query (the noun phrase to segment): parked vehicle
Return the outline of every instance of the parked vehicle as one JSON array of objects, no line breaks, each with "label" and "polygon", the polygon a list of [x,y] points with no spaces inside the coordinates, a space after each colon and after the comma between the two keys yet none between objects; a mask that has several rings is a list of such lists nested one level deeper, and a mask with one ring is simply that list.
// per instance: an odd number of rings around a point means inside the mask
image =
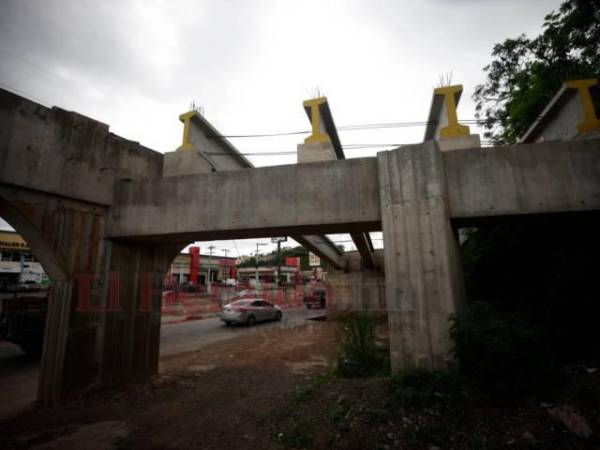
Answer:
[{"label": "parked vehicle", "polygon": [[282,319],[283,314],[279,307],[261,299],[245,299],[235,301],[224,306],[220,316],[222,321],[228,326],[242,323],[251,326],[258,322],[275,320],[278,321]]},{"label": "parked vehicle", "polygon": [[245,289],[240,291],[234,296],[233,300],[250,299],[257,298],[258,294],[257,290],[251,289]]},{"label": "parked vehicle", "polygon": [[305,295],[303,299],[307,309],[316,308],[325,308],[326,304],[326,288],[314,288],[309,295]]},{"label": "parked vehicle", "polygon": [[223,286],[228,287],[236,287],[238,284],[237,280],[234,278],[226,278],[222,283]]},{"label": "parked vehicle", "polygon": [[0,339],[4,339],[20,346],[26,353],[35,354],[41,354],[43,342],[45,325],[48,306],[48,296],[35,297],[31,297],[7,298],[2,300],[2,311],[0,315]]}]

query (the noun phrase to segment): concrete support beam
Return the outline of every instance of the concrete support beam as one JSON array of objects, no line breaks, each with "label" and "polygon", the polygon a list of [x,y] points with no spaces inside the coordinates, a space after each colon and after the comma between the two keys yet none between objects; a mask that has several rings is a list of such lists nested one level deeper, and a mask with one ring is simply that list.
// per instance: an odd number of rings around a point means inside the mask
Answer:
[{"label": "concrete support beam", "polygon": [[155,237],[180,241],[245,238],[284,235],[291,236],[308,234],[365,231],[376,231],[380,229],[380,210],[378,198],[377,163],[375,158],[358,158],[349,160],[271,167],[164,178],[146,182],[133,181],[122,183],[116,191],[113,219],[109,232],[111,237],[147,239]]},{"label": "concrete support beam", "polygon": [[361,256],[364,268],[369,269],[374,268],[376,264],[374,256],[374,249],[368,233],[350,233],[350,235],[357,248]]},{"label": "concrete support beam", "polygon": [[328,161],[336,159],[334,148],[330,142],[325,142],[323,143],[312,143],[298,144],[297,149],[297,162],[300,164],[321,161]]},{"label": "concrete support beam", "polygon": [[[298,145],[298,163],[304,163],[331,160],[344,160],[345,156],[329,106],[327,98],[323,97],[304,101],[304,107],[312,126],[312,134],[306,139],[304,144]],[[353,240],[361,255],[366,258],[363,263],[364,268],[370,268],[374,267],[374,259],[372,253],[373,247],[368,233],[355,233],[351,235]]]},{"label": "concrete support beam", "polygon": [[596,210],[600,209],[600,139],[581,139],[576,141],[535,144],[524,144],[491,148],[455,150],[443,153],[444,162],[449,194],[449,202],[452,218],[466,225],[476,223],[478,219],[495,216],[510,216]]},{"label": "concrete support beam", "polygon": [[303,236],[292,236],[292,238],[310,251],[314,253],[321,258],[325,259],[336,269],[344,269],[344,263],[342,257],[342,253],[325,235],[305,235]]},{"label": "concrete support beam", "polygon": [[410,367],[441,368],[446,366],[451,346],[448,330],[448,316],[458,310],[463,295],[458,247],[452,232],[447,201],[447,191],[442,154],[433,140],[425,143],[378,154],[382,222],[385,246],[384,253],[386,272],[386,300],[390,329],[391,362],[393,370]]}]

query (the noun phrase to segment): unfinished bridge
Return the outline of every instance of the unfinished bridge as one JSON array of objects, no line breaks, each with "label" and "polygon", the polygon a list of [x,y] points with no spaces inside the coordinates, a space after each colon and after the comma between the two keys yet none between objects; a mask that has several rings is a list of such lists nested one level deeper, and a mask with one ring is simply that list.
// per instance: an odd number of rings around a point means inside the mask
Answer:
[{"label": "unfinished bridge", "polygon": [[[129,378],[155,373],[158,368],[161,294],[157,288],[175,255],[191,241],[201,240],[291,236],[330,262],[343,276],[378,277],[385,287],[380,302],[388,312],[392,367],[444,367],[449,357],[448,315],[462,310],[463,290],[456,229],[495,220],[535,216],[548,220],[560,214],[580,214],[600,210],[600,122],[584,100],[586,88],[568,84],[554,100],[544,120],[534,125],[519,145],[482,148],[477,137],[455,119],[461,86],[442,87],[434,92],[425,142],[378,153],[376,157],[345,159],[327,101],[323,98],[304,102],[313,132],[298,149],[298,164],[255,168],[195,110],[180,116],[185,129],[181,148],[165,155],[108,132],[109,126],[84,116],[55,107],[49,108],[0,89],[0,214],[25,238],[52,280],[38,396],[42,403],[56,402],[68,394],[93,387],[115,385]],[[329,233],[350,233],[360,253],[360,264],[351,268],[341,251],[324,236]],[[80,274],[91,274],[90,308],[80,309]],[[376,258],[368,235],[373,231],[384,231],[383,258]],[[140,307],[141,293],[149,294],[149,307]],[[113,273],[119,273],[119,285],[109,282]],[[119,300],[119,309],[109,308],[116,296]],[[356,295],[366,295],[359,282]]]}]

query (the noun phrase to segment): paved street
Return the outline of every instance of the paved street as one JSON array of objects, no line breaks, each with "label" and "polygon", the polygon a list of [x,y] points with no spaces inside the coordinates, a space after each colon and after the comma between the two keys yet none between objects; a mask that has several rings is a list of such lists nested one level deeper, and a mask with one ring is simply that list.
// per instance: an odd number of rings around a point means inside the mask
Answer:
[{"label": "paved street", "polygon": [[0,341],[0,385],[3,387],[0,390],[0,419],[27,407],[35,400],[39,370],[39,360],[30,358],[18,346],[5,341]]},{"label": "paved street", "polygon": [[217,317],[202,320],[171,324],[164,324],[161,329],[160,356],[166,356],[196,350],[204,345],[242,335],[252,336],[252,334],[276,327],[297,326],[303,323],[306,319],[323,315],[325,310],[308,310],[303,307],[283,310],[284,317],[281,322],[260,323],[253,327],[242,326],[226,327]]},{"label": "paved street", "polygon": [[[301,325],[307,319],[325,314],[323,310],[307,310],[302,307],[284,310],[283,320],[279,322],[260,323],[253,327],[242,326],[226,327],[218,318],[214,318],[162,325],[161,332],[160,356],[168,356],[196,350],[208,344],[236,337],[242,335],[246,335],[250,338],[258,333],[277,327],[292,327]],[[27,407],[35,400],[39,370],[39,360],[32,359],[22,352],[20,347],[5,341],[0,341],[0,383],[3,387],[0,391],[0,418],[5,417]]]}]

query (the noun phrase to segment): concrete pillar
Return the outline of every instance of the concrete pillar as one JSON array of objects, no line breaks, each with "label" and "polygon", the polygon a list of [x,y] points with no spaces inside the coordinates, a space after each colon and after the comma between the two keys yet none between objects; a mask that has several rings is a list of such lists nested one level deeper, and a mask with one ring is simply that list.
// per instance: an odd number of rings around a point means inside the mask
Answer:
[{"label": "concrete pillar", "polygon": [[[154,374],[158,371],[162,283],[169,266],[184,244],[167,244],[112,242],[110,247],[109,272],[119,275],[117,288],[119,299],[117,311],[106,310],[105,317],[101,363],[101,386],[115,385],[129,378],[142,377]],[[110,298],[105,298],[106,303],[110,303]],[[110,295],[107,291],[104,296]]]},{"label": "concrete pillar", "polygon": [[297,147],[297,163],[306,163],[320,161],[328,161],[337,159],[333,146],[331,142],[321,142],[317,143],[309,143],[299,144]]},{"label": "concrete pillar", "polygon": [[390,331],[391,364],[393,370],[411,367],[442,368],[446,366],[450,358],[449,352],[452,346],[448,334],[448,316],[459,309],[463,296],[462,277],[457,243],[453,235],[449,219],[447,200],[447,188],[441,152],[434,140],[423,143],[377,154],[380,185],[380,196],[383,232],[386,285],[386,301]]}]

